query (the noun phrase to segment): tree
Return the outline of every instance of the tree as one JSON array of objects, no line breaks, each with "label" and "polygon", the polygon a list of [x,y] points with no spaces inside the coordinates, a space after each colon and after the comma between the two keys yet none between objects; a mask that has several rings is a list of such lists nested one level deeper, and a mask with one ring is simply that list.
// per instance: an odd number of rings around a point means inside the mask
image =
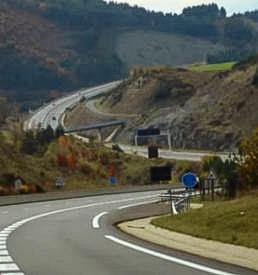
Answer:
[{"label": "tree", "polygon": [[240,147],[239,148],[239,152],[242,158],[241,159],[241,164],[239,168],[239,171],[241,183],[242,188],[257,188],[258,186],[258,129],[257,127],[253,134],[249,137],[245,138],[241,143]]}]

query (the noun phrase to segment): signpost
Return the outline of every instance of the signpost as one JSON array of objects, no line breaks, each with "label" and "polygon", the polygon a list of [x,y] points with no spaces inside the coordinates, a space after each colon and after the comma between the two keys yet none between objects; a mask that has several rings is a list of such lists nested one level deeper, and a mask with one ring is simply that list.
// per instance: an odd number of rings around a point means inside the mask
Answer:
[{"label": "signpost", "polygon": [[211,186],[212,201],[214,201],[214,197],[215,181],[217,180],[217,176],[214,170],[212,168],[209,173],[208,179],[209,189]]}]

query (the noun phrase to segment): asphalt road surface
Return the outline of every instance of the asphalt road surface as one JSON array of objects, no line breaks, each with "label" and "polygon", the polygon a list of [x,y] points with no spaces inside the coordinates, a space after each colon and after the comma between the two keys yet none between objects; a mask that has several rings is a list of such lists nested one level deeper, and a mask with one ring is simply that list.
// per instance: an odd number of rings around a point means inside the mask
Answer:
[{"label": "asphalt road surface", "polygon": [[56,100],[44,106],[37,110],[29,120],[25,122],[25,127],[24,125],[25,130],[29,130],[38,127],[45,128],[49,125],[54,129],[56,129],[59,123],[62,116],[66,110],[66,108],[73,106],[79,102],[82,97],[84,97],[87,99],[93,98],[99,95],[109,91],[116,87],[120,82],[120,81],[113,82],[91,88],[85,89],[80,90],[65,97]]},{"label": "asphalt road surface", "polygon": [[[148,215],[148,210],[151,206],[155,208],[157,204],[146,205],[146,203],[155,201],[159,192],[155,191],[150,192],[109,195],[76,199],[0,207],[0,275],[85,275],[130,275],[134,274],[145,275],[160,275],[173,274],[178,275],[185,274],[192,275],[215,274],[223,275],[236,274],[248,275],[257,273],[241,268],[190,255],[138,240],[119,231],[111,225],[114,221]],[[155,213],[152,208],[150,213]]]}]

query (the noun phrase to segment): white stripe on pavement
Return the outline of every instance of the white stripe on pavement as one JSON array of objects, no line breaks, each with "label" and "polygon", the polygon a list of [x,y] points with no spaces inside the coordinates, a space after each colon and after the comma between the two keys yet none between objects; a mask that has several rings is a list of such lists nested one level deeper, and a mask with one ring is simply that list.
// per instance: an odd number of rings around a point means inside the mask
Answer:
[{"label": "white stripe on pavement", "polygon": [[[1,231],[0,232],[0,241],[6,241],[10,233],[11,233],[17,229],[21,226],[31,221],[35,220],[52,215],[57,214],[61,214],[65,212],[84,209],[91,207],[105,205],[109,204],[113,204],[136,200],[140,200],[144,199],[153,198],[159,196],[158,194],[156,195],[149,195],[140,197],[123,199],[117,200],[100,202],[96,203],[93,203],[85,205],[73,207],[56,210],[54,211],[48,212],[27,218],[19,221],[7,227]],[[0,272],[5,271],[20,271],[18,266],[14,263],[9,263],[11,264],[0,264]],[[6,244],[4,244],[0,246],[0,250],[2,248],[0,251],[0,256],[8,256],[9,254],[7,249],[6,248]],[[99,228],[98,220],[100,216],[99,217],[95,219],[94,226],[98,226],[95,228]],[[24,273],[14,273],[17,274],[15,275],[20,274],[24,275]],[[11,274],[5,273],[9,275]],[[100,214],[104,215],[103,213]]]},{"label": "white stripe on pavement", "polygon": [[10,264],[0,264],[0,272],[13,271],[19,271],[19,268],[16,264],[12,263]]},{"label": "white stripe on pavement", "polygon": [[18,272],[19,273],[15,272],[17,273],[11,273],[7,272],[9,273],[1,273],[1,275],[26,275],[24,273]]},{"label": "white stripe on pavement", "polygon": [[4,263],[13,262],[12,258],[9,256],[0,256],[0,263]]},{"label": "white stripe on pavement", "polygon": [[114,242],[124,246],[143,253],[156,257],[172,262],[185,266],[198,270],[210,273],[210,274],[223,275],[237,275],[235,274],[226,272],[211,268],[208,267],[203,265],[198,264],[188,261],[157,252],[131,243],[125,241],[109,235],[105,235],[105,239],[106,238]]},{"label": "white stripe on pavement", "polygon": [[100,228],[99,221],[99,219],[103,216],[109,212],[103,212],[99,214],[94,217],[92,221],[92,225],[94,229],[96,229]]}]

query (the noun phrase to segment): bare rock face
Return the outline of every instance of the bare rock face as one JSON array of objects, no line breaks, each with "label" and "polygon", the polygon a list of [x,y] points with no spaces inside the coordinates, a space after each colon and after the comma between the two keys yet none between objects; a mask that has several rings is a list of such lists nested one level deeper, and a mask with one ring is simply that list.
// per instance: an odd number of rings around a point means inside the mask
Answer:
[{"label": "bare rock face", "polygon": [[[135,113],[139,115],[138,120],[134,119],[118,139],[132,143],[134,142],[134,132],[136,128],[153,127],[158,127],[164,131],[169,131],[171,135],[171,143],[174,148],[211,150],[222,151],[232,150],[236,148],[242,138],[253,131],[258,124],[258,88],[253,81],[257,74],[256,65],[248,64],[243,67],[237,67],[228,72],[214,74],[202,73],[195,73],[183,70],[161,69],[157,69],[141,71],[139,76],[129,79],[127,85],[124,85],[103,102],[106,107],[110,107],[110,111],[119,113],[126,109],[128,113]],[[156,143],[163,144],[165,139],[155,140]],[[152,142],[146,139],[145,144]],[[143,81],[147,77],[149,81]]]}]

